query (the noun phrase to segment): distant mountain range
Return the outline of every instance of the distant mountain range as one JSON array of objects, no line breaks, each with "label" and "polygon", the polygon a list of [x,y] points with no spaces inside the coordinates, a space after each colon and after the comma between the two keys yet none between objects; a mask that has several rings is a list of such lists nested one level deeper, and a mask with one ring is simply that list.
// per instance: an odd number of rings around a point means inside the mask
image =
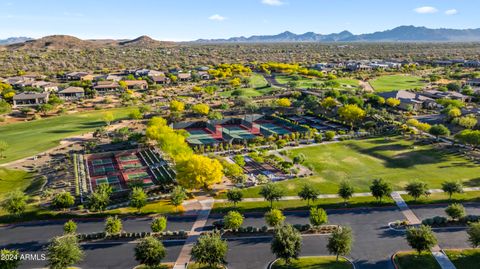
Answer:
[{"label": "distant mountain range", "polygon": [[[312,32],[308,32],[303,34],[295,34],[288,31],[275,35],[259,35],[247,37],[234,37],[226,39],[201,39],[191,42],[198,43],[262,43],[285,42],[480,42],[480,28],[474,29],[430,29],[425,27],[407,26],[401,26],[394,29],[366,34],[355,35],[348,31],[323,35]],[[175,46],[174,42],[161,41],[155,40],[145,35],[131,40],[127,39],[118,40],[110,39],[97,39],[83,40],[73,36],[65,35],[53,35],[37,39],[33,39],[28,37],[12,37],[0,41],[0,50],[8,50],[45,49],[49,50],[70,49],[103,48],[109,47],[132,48],[151,48]]]},{"label": "distant mountain range", "polygon": [[57,50],[64,49],[78,49],[95,48],[118,47],[128,47],[151,48],[171,46],[175,44],[172,42],[157,41],[147,36],[143,36],[130,40],[99,39],[91,40],[83,40],[73,36],[65,35],[51,35],[53,36],[48,36],[37,39],[29,39],[22,42],[7,43],[3,44],[6,49],[16,50],[37,49]]},{"label": "distant mountain range", "polygon": [[8,45],[12,44],[21,43],[30,40],[32,40],[32,38],[26,37],[9,37],[11,38],[4,39],[0,39],[0,45]]},{"label": "distant mountain range", "polygon": [[226,39],[201,39],[194,41],[198,43],[223,42],[229,43],[248,42],[256,43],[279,42],[475,42],[480,41],[480,28],[474,29],[432,29],[424,27],[408,26],[401,26],[390,30],[382,31],[366,34],[355,35],[348,31],[343,31],[339,33],[326,34],[326,35],[309,32],[302,34],[296,34],[288,31],[275,35],[258,35],[247,37],[234,37]]}]

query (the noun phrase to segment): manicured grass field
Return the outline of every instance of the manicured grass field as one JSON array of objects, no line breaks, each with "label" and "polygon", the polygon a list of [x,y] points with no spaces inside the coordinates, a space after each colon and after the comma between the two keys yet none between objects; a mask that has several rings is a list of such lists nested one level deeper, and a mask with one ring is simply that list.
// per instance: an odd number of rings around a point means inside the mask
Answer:
[{"label": "manicured grass field", "polygon": [[297,260],[294,260],[287,266],[283,260],[279,260],[272,265],[272,269],[348,269],[353,268],[350,262],[343,258],[339,258],[337,262],[335,257],[329,257],[301,257]]},{"label": "manicured grass field", "polygon": [[6,195],[10,192],[18,190],[21,191],[25,191],[29,187],[32,182],[32,174],[22,170],[15,170],[0,168],[0,202],[6,197]]},{"label": "manicured grass field", "polygon": [[427,197],[423,196],[415,201],[411,196],[407,195],[401,195],[407,203],[412,205],[415,204],[444,204],[457,203],[476,202],[480,202],[480,191],[473,191],[471,192],[466,192],[459,194],[454,194],[450,201],[448,194],[444,193],[433,193]]},{"label": "manicured grass field", "polygon": [[479,268],[480,266],[480,249],[468,249],[464,250],[447,250],[445,251],[450,260],[451,260],[457,269],[462,269]]},{"label": "manicured grass field", "polygon": [[[272,204],[275,208],[287,211],[298,210],[309,210],[311,206],[315,206],[327,209],[345,208],[366,207],[395,206],[395,204],[391,198],[385,198],[381,203],[377,201],[372,197],[354,197],[349,200],[347,204],[344,203],[343,199],[337,198],[323,198],[318,200],[307,205],[307,201],[297,200],[279,201]],[[265,201],[259,202],[238,202],[235,208],[232,203],[228,202],[224,203],[214,203],[214,206],[212,210],[213,213],[226,213],[232,210],[235,210],[241,212],[265,212],[270,210],[270,203]]]},{"label": "manicured grass field", "polygon": [[129,207],[109,210],[102,212],[95,212],[78,214],[74,212],[67,212],[51,210],[47,208],[40,207],[38,203],[29,203],[24,213],[17,217],[10,215],[2,209],[0,207],[0,223],[7,223],[29,221],[37,220],[56,219],[83,218],[99,218],[116,215],[120,217],[137,216],[144,216],[160,214],[164,215],[169,214],[176,214],[184,211],[184,208],[181,206],[176,210],[172,204],[167,200],[161,200],[149,203],[139,211],[137,209]]},{"label": "manicured grass field", "polygon": [[263,76],[255,73],[250,76],[250,88],[241,88],[220,92],[219,95],[225,97],[229,97],[233,95],[239,96],[250,97],[254,97],[261,96],[269,94],[278,89],[274,87],[267,87],[267,82]]},{"label": "manicured grass field", "polygon": [[426,83],[422,81],[422,78],[417,76],[401,75],[390,75],[386,76],[382,76],[377,78],[370,81],[370,83],[376,92],[386,92],[395,90],[408,89],[420,88],[425,87]]},{"label": "manicured grass field", "polygon": [[[441,268],[431,253],[423,253],[419,255],[415,252],[401,252],[396,255],[394,260],[397,265],[399,269],[441,269]],[[461,268],[456,268],[459,269]]]},{"label": "manicured grass field", "polygon": [[[318,187],[321,193],[337,193],[338,185],[342,180],[349,180],[354,186],[356,192],[369,192],[369,186],[374,178],[382,178],[393,185],[394,190],[403,190],[404,186],[412,180],[417,179],[428,183],[429,188],[440,188],[442,182],[449,180],[462,180],[465,186],[476,186],[480,185],[478,178],[480,171],[480,166],[435,145],[418,145],[412,140],[406,140],[400,137],[392,137],[388,138],[378,138],[363,140],[354,140],[308,147],[292,150],[287,153],[292,156],[302,153],[306,156],[305,166],[313,170],[314,176],[284,181],[277,183],[286,189],[286,195],[296,195],[306,181]],[[244,189],[244,197],[259,197],[260,186]]]},{"label": "manicured grass field", "polygon": [[[278,75],[275,77],[278,82],[282,84],[287,84],[292,81],[297,83],[297,87],[302,88],[314,88],[319,86],[317,85],[320,85],[326,81],[324,80],[300,76],[300,79],[296,80],[294,80],[292,76],[288,75]],[[339,89],[343,89],[354,88],[359,86],[359,81],[355,79],[349,78],[338,78],[334,80],[340,83]]]},{"label": "manicured grass field", "polygon": [[120,109],[102,110],[58,116],[34,121],[10,124],[6,125],[0,127],[0,137],[8,143],[9,147],[4,153],[7,158],[0,159],[0,163],[5,163],[26,157],[32,156],[53,147],[57,146],[60,140],[67,137],[88,132],[105,125],[102,119],[106,111],[110,111],[116,119],[126,118],[132,109],[130,108],[118,108]]}]

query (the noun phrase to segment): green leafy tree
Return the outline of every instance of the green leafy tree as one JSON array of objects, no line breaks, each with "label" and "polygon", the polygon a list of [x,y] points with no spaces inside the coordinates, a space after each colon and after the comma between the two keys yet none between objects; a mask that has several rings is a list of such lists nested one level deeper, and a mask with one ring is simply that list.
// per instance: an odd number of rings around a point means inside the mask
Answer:
[{"label": "green leafy tree", "polygon": [[310,184],[304,184],[298,194],[299,197],[303,200],[307,201],[307,205],[311,204],[310,203],[310,201],[315,202],[320,194],[320,192],[314,187]]},{"label": "green leafy tree", "polygon": [[346,204],[349,199],[353,196],[354,192],[354,188],[350,182],[348,181],[342,181],[339,186],[339,188],[337,194],[343,199],[345,204]]},{"label": "green leafy tree", "polygon": [[325,134],[325,139],[328,141],[332,141],[334,138],[336,134],[335,135],[335,131],[326,131]]},{"label": "green leafy tree", "polygon": [[292,259],[298,259],[301,250],[302,240],[301,233],[290,225],[286,224],[279,227],[275,230],[275,234],[273,239],[271,243],[271,247],[272,253],[276,254],[276,257],[284,260],[286,264],[290,264]]},{"label": "green leafy tree", "polygon": [[152,268],[159,265],[166,255],[166,250],[164,246],[161,241],[156,238],[151,236],[147,236],[140,241],[136,246],[134,251],[135,253],[135,259],[142,264],[144,264]]},{"label": "green leafy tree", "polygon": [[77,224],[72,220],[68,220],[70,221],[65,222],[64,227],[63,225],[64,234],[72,234],[76,233],[77,229]]},{"label": "green leafy tree", "polygon": [[211,268],[215,268],[221,265],[227,264],[225,258],[228,250],[228,246],[226,241],[222,240],[220,234],[216,233],[209,233],[200,236],[195,244],[192,249],[191,254],[195,261],[201,264],[207,264]]},{"label": "green leafy tree", "polygon": [[105,230],[106,234],[119,234],[122,230],[123,224],[122,226],[122,221],[116,216],[108,216],[105,222]]},{"label": "green leafy tree", "polygon": [[62,236],[53,238],[50,244],[48,245],[46,253],[49,268],[54,269],[64,269],[75,264],[79,262],[83,259],[84,255],[83,251],[80,246],[77,239],[76,235],[72,234]]},{"label": "green leafy tree", "polygon": [[273,205],[273,201],[279,201],[284,195],[284,189],[282,188],[278,185],[271,183],[269,183],[261,187],[260,194],[265,200],[270,202],[270,206],[272,209]]},{"label": "green leafy tree", "polygon": [[100,184],[92,194],[88,197],[87,206],[90,210],[95,211],[104,211],[110,202],[110,196],[113,191],[112,187],[108,184]]},{"label": "green leafy tree", "polygon": [[272,227],[276,227],[284,223],[285,217],[280,209],[271,209],[271,210],[265,213],[265,220],[267,224],[268,225]]},{"label": "green leafy tree", "polygon": [[450,134],[450,132],[448,128],[441,124],[437,124],[430,127],[432,128],[429,129],[429,133],[434,136],[435,136],[437,140],[438,140],[440,136],[449,136]]},{"label": "green leafy tree", "polygon": [[408,194],[409,195],[413,197],[415,201],[420,197],[423,195],[426,195],[428,191],[428,185],[425,183],[417,181],[414,181],[409,183],[405,186],[405,190]]},{"label": "green leafy tree", "polygon": [[348,255],[351,250],[353,242],[353,236],[352,231],[350,227],[340,227],[334,231],[328,239],[327,248],[330,254],[336,255],[337,262],[340,255]]},{"label": "green leafy tree", "polygon": [[152,232],[162,232],[166,229],[167,225],[167,218],[164,216],[159,216],[161,217],[156,217],[152,222],[151,224],[151,228]]},{"label": "green leafy tree", "polygon": [[229,211],[224,217],[223,219],[225,227],[225,228],[230,229],[236,229],[240,228],[243,223],[244,219],[243,215],[240,213],[236,211]]},{"label": "green leafy tree", "polygon": [[354,124],[359,121],[361,120],[365,117],[366,113],[363,109],[359,107],[355,104],[348,104],[339,108],[338,111],[339,116],[353,128]]},{"label": "green leafy tree", "polygon": [[234,204],[234,207],[236,207],[237,203],[242,201],[243,197],[243,194],[241,190],[234,188],[229,190],[228,189],[227,195],[227,199]]},{"label": "green leafy tree", "polygon": [[312,207],[310,210],[309,220],[312,225],[312,226],[317,227],[327,223],[328,222],[328,218],[327,214],[325,210],[321,208]]},{"label": "green leafy tree", "polygon": [[480,246],[480,222],[473,222],[475,223],[470,223],[467,232],[468,236],[468,240],[472,247],[476,248]]},{"label": "green leafy tree", "polygon": [[453,194],[458,193],[463,193],[463,187],[461,183],[454,181],[447,181],[442,183],[442,190],[449,195],[449,199],[451,200]]},{"label": "green leafy tree", "polygon": [[458,220],[460,218],[465,216],[467,214],[463,205],[458,203],[454,203],[450,205],[445,209],[446,214],[452,219],[454,220]]},{"label": "green leafy tree", "polygon": [[392,191],[392,189],[390,185],[382,179],[374,179],[370,187],[371,192],[374,197],[379,201],[381,202],[383,198],[384,197],[389,196]]},{"label": "green leafy tree", "polygon": [[25,210],[27,204],[26,203],[28,198],[23,192],[19,191],[15,191],[8,194],[7,197],[2,204],[2,208],[10,214],[14,215],[18,215],[22,214]]},{"label": "green leafy tree", "polygon": [[1,249],[0,252],[0,257],[8,257],[9,259],[4,258],[0,259],[0,268],[5,269],[15,269],[19,267],[21,261],[20,258],[20,254],[18,250]]},{"label": "green leafy tree", "polygon": [[143,190],[143,188],[139,187],[134,187],[130,195],[130,206],[135,208],[138,210],[139,210],[146,205],[147,201],[147,195]]},{"label": "green leafy tree", "polygon": [[72,196],[70,192],[68,192],[62,191],[64,192],[57,193],[53,198],[51,203],[53,207],[58,209],[62,209],[64,210],[73,206],[75,202],[75,198]]},{"label": "green leafy tree", "polygon": [[170,196],[170,202],[174,205],[176,209],[180,206],[187,197],[187,195],[184,188],[180,186],[176,186],[173,190]]},{"label": "green leafy tree", "polygon": [[424,251],[427,251],[437,244],[437,240],[434,234],[429,226],[422,225],[417,228],[413,227],[411,228],[407,228],[406,235],[406,239],[409,245],[414,249],[420,254]]},{"label": "green leafy tree", "polygon": [[106,125],[109,126],[114,119],[114,116],[112,112],[106,112],[105,114],[104,112],[103,118],[102,118]]}]

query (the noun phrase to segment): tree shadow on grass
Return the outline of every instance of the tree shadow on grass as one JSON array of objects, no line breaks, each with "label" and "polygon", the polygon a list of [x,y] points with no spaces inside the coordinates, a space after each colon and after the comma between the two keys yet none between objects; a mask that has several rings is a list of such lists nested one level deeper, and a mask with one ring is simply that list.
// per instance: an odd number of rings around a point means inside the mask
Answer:
[{"label": "tree shadow on grass", "polygon": [[480,186],[480,177],[478,178],[474,178],[464,182],[465,183],[463,183],[465,187],[476,187]]},{"label": "tree shadow on grass", "polygon": [[[362,148],[355,144],[350,144],[348,145],[351,149],[363,154],[371,156],[385,161],[385,168],[409,168],[419,164],[427,164],[440,163],[446,161],[448,158],[448,153],[441,150],[430,148],[432,149],[422,149],[416,150],[412,148],[408,145],[404,145],[396,143],[396,144],[383,145],[370,148]],[[406,150],[410,150],[406,152],[402,152],[393,156],[393,157],[385,155],[382,151],[404,151]]]}]

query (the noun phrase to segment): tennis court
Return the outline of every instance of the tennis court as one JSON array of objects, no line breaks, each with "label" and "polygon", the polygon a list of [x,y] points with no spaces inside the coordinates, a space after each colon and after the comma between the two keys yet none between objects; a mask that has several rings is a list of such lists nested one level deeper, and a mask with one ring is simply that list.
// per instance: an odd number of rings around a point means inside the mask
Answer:
[{"label": "tennis court", "polygon": [[257,123],[263,128],[269,131],[278,135],[283,135],[292,133],[291,131],[281,126],[271,122],[255,122]]},{"label": "tennis court", "polygon": [[113,165],[114,164],[108,164],[106,165],[94,165],[93,167],[93,171],[95,175],[108,173],[116,170]]},{"label": "tennis court", "polygon": [[213,144],[219,142],[219,139],[215,138],[213,133],[207,129],[205,128],[203,129],[186,129],[186,130],[190,135],[187,139],[187,140],[190,144],[194,144],[198,145],[203,144]]},{"label": "tennis court", "polygon": [[125,169],[140,168],[144,166],[139,162],[131,162],[129,163],[122,163],[121,165],[123,169]]},{"label": "tennis court", "polygon": [[104,158],[102,159],[98,159],[92,160],[92,163],[94,166],[108,164],[112,164],[113,160],[110,158]]},{"label": "tennis court", "polygon": [[238,125],[222,125],[223,129],[223,131],[229,135],[233,138],[238,139],[243,139],[247,140],[252,139],[257,137],[256,135],[251,133],[247,128],[244,128]]}]

